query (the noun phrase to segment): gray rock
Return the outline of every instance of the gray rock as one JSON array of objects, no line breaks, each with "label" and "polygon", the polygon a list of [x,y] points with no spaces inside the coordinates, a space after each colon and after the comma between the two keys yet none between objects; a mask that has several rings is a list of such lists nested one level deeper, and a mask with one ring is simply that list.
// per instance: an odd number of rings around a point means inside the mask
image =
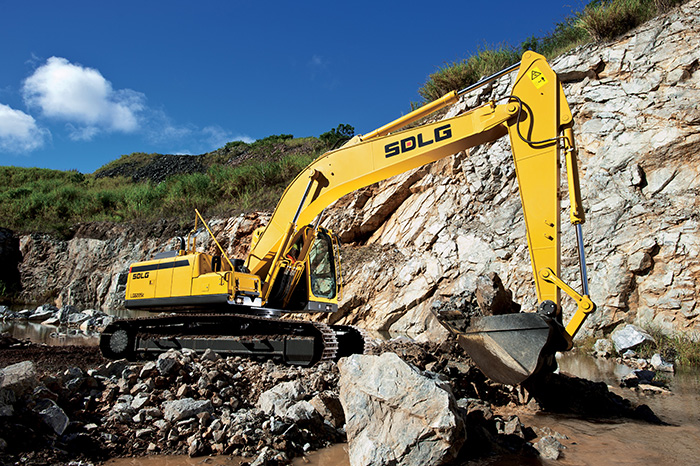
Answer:
[{"label": "gray rock", "polygon": [[385,353],[380,356],[355,354],[338,362],[340,373],[340,400],[347,416],[346,429],[349,446],[348,452],[352,466],[367,465],[396,465],[439,464],[454,459],[464,440],[464,424],[457,412],[457,405],[451,393],[441,384],[421,374],[393,353]]},{"label": "gray rock", "polygon": [[636,274],[641,274],[649,271],[653,264],[652,256],[648,253],[643,251],[639,251],[629,256],[628,261],[628,269],[632,272]]},{"label": "gray rock", "polygon": [[131,403],[131,407],[136,410],[140,410],[142,408],[149,402],[150,398],[147,394],[137,394],[133,399]]},{"label": "gray rock", "polygon": [[647,332],[636,326],[631,324],[627,324],[617,329],[611,334],[611,338],[618,353],[622,353],[626,350],[635,348],[646,342],[656,344],[655,340]]},{"label": "gray rock", "polygon": [[653,380],[655,376],[655,372],[647,370],[635,370],[621,378],[621,387],[633,388],[641,384],[650,384]]},{"label": "gray rock", "polygon": [[28,317],[28,321],[40,322],[48,319],[55,316],[55,311],[51,310],[40,310],[38,309]]},{"label": "gray rock", "polygon": [[8,399],[13,401],[34,390],[38,383],[34,361],[23,361],[0,369],[0,404],[5,404]]},{"label": "gray rock", "polygon": [[14,408],[12,404],[6,404],[0,403],[0,417],[9,417],[14,415]]},{"label": "gray rock", "polygon": [[614,348],[612,341],[604,338],[596,340],[593,348],[595,357],[602,357],[606,358],[612,356]]},{"label": "gray rock", "polygon": [[271,448],[266,445],[260,452],[253,462],[249,466],[264,466],[268,464],[268,463],[273,457],[277,452]]},{"label": "gray rock", "polygon": [[86,314],[82,313],[76,313],[69,315],[66,319],[66,323],[70,325],[78,325],[90,319],[90,316]]},{"label": "gray rock", "polygon": [[66,414],[53,400],[47,399],[42,399],[40,403],[36,406],[39,410],[39,414],[43,421],[58,435],[62,435],[70,421]]},{"label": "gray rock", "polygon": [[51,317],[41,322],[42,325],[49,326],[59,326],[60,324],[60,320],[56,317]]},{"label": "gray rock", "polygon": [[156,366],[159,373],[164,376],[168,376],[180,367],[180,365],[175,355],[169,352],[160,355],[156,362]]},{"label": "gray rock", "polygon": [[514,306],[512,299],[512,293],[504,288],[503,284],[499,276],[494,272],[486,276],[482,276],[477,279],[476,300],[483,314],[488,316],[493,315],[497,315],[510,313],[518,310],[513,308]]},{"label": "gray rock", "polygon": [[284,417],[292,423],[308,423],[321,420],[320,414],[315,409],[308,401],[302,400],[289,407],[286,412]]},{"label": "gray rock", "polygon": [[120,376],[129,364],[129,362],[125,359],[120,359],[122,360],[111,361],[101,366],[97,369],[98,374],[105,377],[109,377]]},{"label": "gray rock", "polygon": [[209,400],[195,400],[191,398],[187,398],[183,399],[163,402],[162,407],[163,415],[165,420],[171,422],[175,422],[193,417],[200,413],[205,412],[211,413],[213,410],[213,406]]},{"label": "gray rock", "polygon": [[345,415],[341,404],[338,395],[331,391],[327,391],[318,394],[312,398],[309,402],[320,415],[334,427],[339,428],[345,424]]},{"label": "gray rock", "polygon": [[674,365],[664,360],[662,356],[658,353],[655,353],[652,357],[650,361],[651,365],[655,370],[663,372],[667,372],[674,373]]},{"label": "gray rock", "polygon": [[543,458],[551,460],[556,460],[560,457],[561,450],[565,449],[565,446],[560,443],[555,437],[551,436],[547,436],[542,438],[537,442],[533,446],[540,454]]},{"label": "gray rock", "polygon": [[205,361],[216,361],[222,358],[215,352],[209,348],[205,350],[205,351],[200,358],[200,360]]},{"label": "gray rock", "polygon": [[49,304],[45,304],[36,308],[35,313],[42,313],[46,312],[55,313],[59,310],[56,306]]},{"label": "gray rock", "polygon": [[143,379],[156,375],[157,371],[156,363],[153,361],[147,361],[143,366],[139,374],[139,378]]},{"label": "gray rock", "polygon": [[260,409],[267,415],[282,416],[286,415],[287,409],[302,398],[305,393],[299,380],[281,383],[261,394],[258,401],[257,406]]},{"label": "gray rock", "polygon": [[73,314],[79,313],[79,310],[75,307],[70,305],[66,305],[61,308],[57,313],[56,317],[62,322],[67,322],[69,316]]}]

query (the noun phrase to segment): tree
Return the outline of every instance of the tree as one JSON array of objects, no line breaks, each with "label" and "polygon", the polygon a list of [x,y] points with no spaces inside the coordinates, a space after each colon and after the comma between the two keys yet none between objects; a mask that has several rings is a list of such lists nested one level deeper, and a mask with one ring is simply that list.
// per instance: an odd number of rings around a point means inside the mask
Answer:
[{"label": "tree", "polygon": [[355,130],[353,126],[346,124],[339,124],[336,128],[324,133],[319,136],[319,138],[326,146],[330,148],[334,148],[341,143],[346,141],[353,137],[355,133]]}]

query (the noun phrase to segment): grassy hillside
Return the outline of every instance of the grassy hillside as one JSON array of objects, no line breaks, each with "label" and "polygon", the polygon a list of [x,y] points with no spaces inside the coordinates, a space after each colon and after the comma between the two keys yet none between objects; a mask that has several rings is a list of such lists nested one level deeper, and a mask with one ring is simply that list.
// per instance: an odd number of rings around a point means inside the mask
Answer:
[{"label": "grassy hillside", "polygon": [[210,214],[233,214],[246,211],[272,209],[286,186],[301,170],[338,140],[331,131],[318,138],[294,138],[290,135],[273,136],[248,144],[241,142],[230,143],[216,151],[198,156],[171,156],[137,153],[123,156],[99,169],[93,174],[33,168],[0,167],[0,216],[2,226],[18,231],[36,231],[58,233],[65,236],[70,235],[70,227],[76,223],[92,221],[134,221],[151,220],[163,217],[190,220],[194,207]]}]

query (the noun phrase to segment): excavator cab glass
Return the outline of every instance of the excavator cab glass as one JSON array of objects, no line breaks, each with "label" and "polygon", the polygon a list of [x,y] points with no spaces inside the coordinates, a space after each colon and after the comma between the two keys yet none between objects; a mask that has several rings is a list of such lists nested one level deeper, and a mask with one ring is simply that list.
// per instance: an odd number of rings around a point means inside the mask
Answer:
[{"label": "excavator cab glass", "polygon": [[319,230],[309,252],[309,276],[310,292],[315,298],[334,299],[337,293],[337,283],[332,239],[328,233],[322,230]]}]

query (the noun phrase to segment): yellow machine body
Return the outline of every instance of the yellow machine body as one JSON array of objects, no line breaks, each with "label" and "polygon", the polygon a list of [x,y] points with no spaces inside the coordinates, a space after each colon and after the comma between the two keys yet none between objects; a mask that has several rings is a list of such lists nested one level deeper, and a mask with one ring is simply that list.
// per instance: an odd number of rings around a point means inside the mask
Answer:
[{"label": "yellow machine body", "polygon": [[[546,318],[561,321],[560,294],[562,289],[577,302],[577,313],[562,333],[566,350],[587,315],[596,308],[586,293],[578,293],[560,279],[560,181],[561,149],[565,150],[571,221],[576,225],[584,222],[579,184],[572,115],[558,79],[543,57],[533,52],[525,52],[511,95],[499,102],[491,102],[452,118],[402,131],[402,127],[434,111],[457,101],[461,94],[454,92],[364,136],[356,136],[342,147],[325,153],[304,169],[286,189],[267,226],[254,232],[249,255],[243,260],[231,262],[218,244],[221,256],[199,253],[190,241],[176,256],[133,264],[129,274],[126,299],[128,307],[149,309],[192,308],[233,304],[274,309],[286,312],[305,311],[337,311],[341,280],[336,240],[332,232],[319,226],[323,210],[344,195],[377,182],[470,148],[509,135],[522,203],[534,280],[538,299],[546,308],[556,310]],[[495,327],[487,320],[475,334],[480,338]],[[534,366],[521,371],[526,374],[537,370]],[[488,343],[503,346],[509,354],[508,343]],[[516,322],[512,318],[514,327],[530,325]],[[501,321],[500,327],[511,325]],[[542,330],[553,327],[547,323]]]}]

